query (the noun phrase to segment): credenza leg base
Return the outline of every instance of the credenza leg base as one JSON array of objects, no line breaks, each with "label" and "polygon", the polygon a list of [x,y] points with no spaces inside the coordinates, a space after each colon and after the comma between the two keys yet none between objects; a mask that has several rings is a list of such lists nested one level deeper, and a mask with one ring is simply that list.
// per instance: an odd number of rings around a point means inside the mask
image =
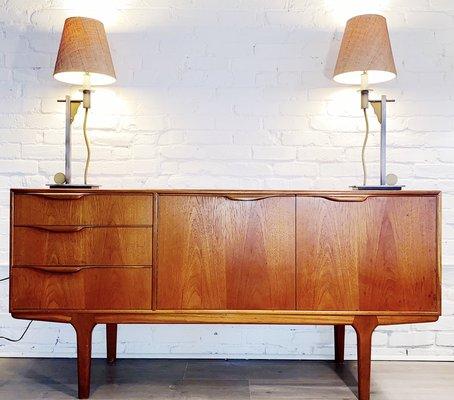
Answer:
[{"label": "credenza leg base", "polygon": [[110,365],[116,362],[117,347],[117,324],[109,323],[110,324],[106,324],[106,335],[107,357],[107,361]]},{"label": "credenza leg base", "polygon": [[335,353],[335,362],[338,367],[344,363],[344,358],[345,336],[345,325],[335,325],[334,327],[334,331]]},{"label": "credenza leg base", "polygon": [[78,399],[88,399],[90,394],[90,384],[92,336],[93,329],[96,325],[92,318],[85,316],[77,316],[72,319],[71,323],[75,329],[77,338],[77,358],[78,380]]},{"label": "credenza leg base", "polygon": [[370,400],[371,363],[372,334],[378,323],[377,317],[371,316],[358,316],[354,318],[353,326],[357,334],[358,371],[358,400]]}]

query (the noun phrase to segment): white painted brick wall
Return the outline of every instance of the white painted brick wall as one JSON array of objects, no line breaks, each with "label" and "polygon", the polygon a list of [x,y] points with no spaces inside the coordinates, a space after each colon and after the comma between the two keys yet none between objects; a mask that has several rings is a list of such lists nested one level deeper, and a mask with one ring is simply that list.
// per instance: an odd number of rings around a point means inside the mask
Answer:
[{"label": "white painted brick wall", "polygon": [[[330,80],[346,18],[363,12],[379,12],[388,18],[399,76],[397,80],[375,87],[374,97],[386,92],[398,101],[389,107],[389,166],[408,188],[443,189],[444,234],[443,317],[435,324],[380,327],[374,335],[374,357],[388,359],[454,359],[454,2],[450,0],[240,0],[0,0],[0,278],[8,274],[9,187],[43,187],[55,172],[62,170],[64,109],[56,100],[68,93],[79,95],[76,88],[70,88],[52,79],[53,66],[64,18],[74,15],[91,16],[105,21],[119,82],[110,87],[95,89],[89,123],[93,145],[92,180],[110,188],[245,188],[342,189],[361,181],[360,150],[364,128],[356,89],[338,85]],[[282,326],[129,326],[119,328],[119,355],[125,357],[332,358],[332,327]],[[13,345],[0,340],[0,356],[75,356],[75,333],[67,325],[36,322],[22,342]],[[13,320],[8,313],[8,282],[0,282],[0,334],[19,336],[27,321]],[[80,112],[75,121],[74,138],[75,177],[82,180],[84,153]],[[378,176],[378,123],[371,117],[373,131],[368,152],[372,180]],[[104,355],[104,327],[96,327],[94,335],[94,355]],[[350,327],[347,332],[347,356],[355,357],[355,335]]]}]

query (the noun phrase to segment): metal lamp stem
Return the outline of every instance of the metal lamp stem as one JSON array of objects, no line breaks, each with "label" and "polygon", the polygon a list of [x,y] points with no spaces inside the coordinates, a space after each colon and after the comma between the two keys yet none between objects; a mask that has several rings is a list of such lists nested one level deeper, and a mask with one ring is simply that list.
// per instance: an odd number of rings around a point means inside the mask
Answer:
[{"label": "metal lamp stem", "polygon": [[386,179],[387,175],[386,168],[387,133],[387,103],[396,101],[394,100],[388,100],[386,95],[382,95],[380,100],[374,100],[370,101],[381,127],[380,136],[380,185],[385,186],[387,185]]},{"label": "metal lamp stem", "polygon": [[71,99],[68,94],[65,98],[66,111],[65,132],[65,171],[66,183],[69,184],[71,183],[71,143]]},{"label": "metal lamp stem", "polygon": [[387,147],[386,140],[386,128],[387,130],[386,121],[386,106],[387,100],[385,94],[381,98],[381,123],[380,146],[380,185],[386,185],[386,145]]},{"label": "metal lamp stem", "polygon": [[72,155],[71,148],[71,126],[82,100],[72,100],[70,96],[66,95],[64,100],[56,100],[59,102],[65,102],[65,174],[65,184],[71,184],[72,175],[71,160]]}]

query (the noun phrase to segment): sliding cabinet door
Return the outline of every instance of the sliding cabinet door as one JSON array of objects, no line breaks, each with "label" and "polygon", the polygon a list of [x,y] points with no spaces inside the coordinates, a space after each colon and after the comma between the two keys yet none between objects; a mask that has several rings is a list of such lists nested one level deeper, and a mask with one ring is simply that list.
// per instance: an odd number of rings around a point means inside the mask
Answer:
[{"label": "sliding cabinet door", "polygon": [[337,311],[438,311],[440,303],[439,281],[437,216],[437,196],[357,196],[353,195],[333,197],[298,197],[297,202],[297,309],[302,310]]},{"label": "sliding cabinet door", "polygon": [[295,196],[281,197],[251,198],[227,196],[193,195],[160,195],[158,206],[157,291],[157,309],[236,309],[240,310],[261,309],[295,309]]}]

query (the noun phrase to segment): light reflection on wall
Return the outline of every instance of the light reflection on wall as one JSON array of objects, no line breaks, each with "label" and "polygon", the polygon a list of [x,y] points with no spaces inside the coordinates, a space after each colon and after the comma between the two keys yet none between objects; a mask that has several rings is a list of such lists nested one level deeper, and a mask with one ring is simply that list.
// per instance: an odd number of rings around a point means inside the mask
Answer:
[{"label": "light reflection on wall", "polygon": [[331,16],[336,25],[344,26],[347,20],[354,16],[363,14],[376,13],[381,14],[388,9],[390,0],[324,0],[327,14]]},{"label": "light reflection on wall", "polygon": [[67,10],[68,16],[80,16],[98,19],[106,26],[106,30],[110,30],[116,26],[119,20],[121,13],[120,8],[122,4],[127,2],[108,0],[64,0],[61,5]]},{"label": "light reflection on wall", "polygon": [[152,27],[168,24],[171,20],[171,7],[159,7],[159,5],[154,6],[152,0],[148,3],[138,0],[54,0],[59,2],[53,7],[62,11],[66,17],[75,16],[80,16],[94,18],[103,22],[108,33],[127,33],[144,31]]},{"label": "light reflection on wall", "polygon": [[[97,128],[104,129],[103,125],[106,119],[121,119],[122,116],[127,115],[131,112],[128,103],[122,95],[118,93],[118,89],[113,86],[111,87],[103,87],[97,86],[92,88],[93,89],[91,102],[91,107],[89,115],[89,129]],[[84,113],[82,107],[80,107],[74,121],[73,128],[78,129],[82,127]],[[81,97],[80,88],[76,86],[72,86],[70,92],[72,99],[80,99]],[[111,124],[110,122],[106,125],[105,129],[111,129]]]},{"label": "light reflection on wall", "polygon": [[[340,85],[338,87],[333,89],[331,93],[327,95],[326,99],[328,103],[327,108],[327,112],[330,116],[338,118],[339,117],[355,117],[362,118],[362,111],[360,105],[360,96],[357,90],[358,89],[353,86],[348,87]],[[371,123],[372,128],[375,128],[375,124]]]}]

